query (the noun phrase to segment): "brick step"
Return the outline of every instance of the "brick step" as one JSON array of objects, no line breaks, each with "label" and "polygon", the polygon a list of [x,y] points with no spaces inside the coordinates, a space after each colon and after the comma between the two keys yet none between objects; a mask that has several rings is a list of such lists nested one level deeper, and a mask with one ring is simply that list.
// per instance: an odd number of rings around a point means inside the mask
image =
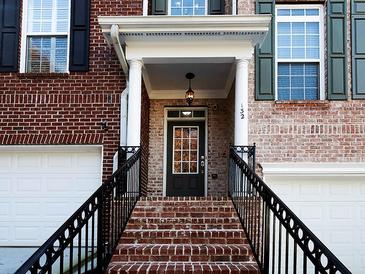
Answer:
[{"label": "brick step", "polygon": [[136,230],[126,229],[123,234],[122,239],[123,237],[128,238],[133,237],[137,239],[146,238],[153,238],[151,239],[160,238],[225,238],[229,239],[240,238],[246,238],[244,231],[240,229],[226,230],[215,229],[207,230],[170,230],[172,229],[165,230],[159,229],[161,230],[146,230],[148,229]]},{"label": "brick step", "polygon": [[229,218],[236,217],[237,215],[235,211],[227,212],[155,212],[133,211],[132,216],[132,217],[137,218],[145,217],[150,218],[148,217],[171,218],[182,218],[186,217],[197,218]]},{"label": "brick step", "polygon": [[109,274],[118,273],[230,273],[260,274],[246,237],[232,203],[227,197],[204,197],[200,198],[170,197],[147,197],[140,200],[134,209],[117,247],[108,270]]},{"label": "brick step", "polygon": [[133,273],[164,273],[168,274],[177,273],[196,273],[200,274],[207,273],[225,273],[240,274],[238,273],[247,274],[259,274],[260,272],[256,263],[250,262],[237,262],[231,263],[223,262],[211,263],[213,262],[205,263],[198,262],[190,263],[161,262],[133,263],[135,262],[117,263],[112,262],[108,268],[107,273],[112,274]]},{"label": "brick step", "polygon": [[187,206],[173,205],[169,206],[165,205],[160,205],[152,206],[148,205],[145,206],[138,204],[137,205],[134,209],[134,212],[203,212],[201,213],[210,212],[215,212],[213,213],[222,212],[235,212],[235,211],[234,207],[228,205],[226,206],[218,206],[214,205],[202,206]]},{"label": "brick step", "polygon": [[185,261],[216,262],[235,262],[252,261],[253,259],[251,250],[249,245],[157,245],[151,244],[133,245],[123,244],[118,246],[112,261],[141,261],[139,262],[148,261],[163,261],[168,262],[174,261],[181,262]]},{"label": "brick step", "polygon": [[146,229],[155,230],[160,229],[164,230],[168,229],[179,230],[196,230],[225,229],[240,229],[242,228],[240,223],[238,222],[226,223],[214,224],[204,223],[204,222],[196,224],[192,223],[171,223],[173,222],[167,223],[159,223],[141,222],[137,222],[133,223],[129,222],[127,225],[126,229],[132,230],[141,229]]},{"label": "brick step", "polygon": [[163,237],[149,238],[145,238],[127,237],[123,234],[122,238],[120,239],[119,244],[248,244],[248,240],[245,238],[226,238],[214,237],[210,238],[206,237],[181,237],[171,238]]},{"label": "brick step", "polygon": [[156,201],[166,203],[173,201],[176,202],[187,202],[190,204],[194,202],[208,202],[213,201],[214,203],[222,201],[230,201],[232,200],[228,197],[211,196],[205,197],[168,197],[154,196],[150,196],[148,197],[140,197],[140,201],[143,202],[154,202]]},{"label": "brick step", "polygon": [[159,218],[147,217],[149,218],[143,217],[135,217],[133,215],[129,221],[129,224],[208,224],[234,224],[239,223],[239,220],[237,216],[228,218],[203,217],[203,218],[190,217],[168,218]]},{"label": "brick step", "polygon": [[138,205],[143,206],[152,206],[150,207],[157,206],[162,206],[160,205],[167,206],[184,206],[191,207],[195,206],[199,207],[210,206],[231,206],[232,202],[227,200],[225,201],[175,201],[163,201],[165,202],[159,201],[146,201],[140,200],[139,202],[138,200]]}]

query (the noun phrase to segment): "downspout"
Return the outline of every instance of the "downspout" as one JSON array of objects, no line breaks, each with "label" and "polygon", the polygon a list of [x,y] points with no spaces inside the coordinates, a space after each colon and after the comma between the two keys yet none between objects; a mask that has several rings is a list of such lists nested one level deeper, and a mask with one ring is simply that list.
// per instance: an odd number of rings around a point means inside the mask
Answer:
[{"label": "downspout", "polygon": [[[128,97],[129,89],[128,91],[129,69],[128,64],[126,60],[124,52],[120,41],[119,32],[119,25],[112,25],[110,32],[111,41],[120,63],[126,79],[126,87],[122,93],[120,99],[120,107],[121,111],[120,116],[120,146],[125,146],[127,138],[127,119]],[[118,150],[113,158],[113,170],[115,171],[118,166]]]},{"label": "downspout", "polygon": [[126,146],[127,144],[127,124],[128,104],[128,92],[129,94],[128,83],[126,89],[122,92],[121,97],[120,108],[121,108],[120,127],[120,146]]}]

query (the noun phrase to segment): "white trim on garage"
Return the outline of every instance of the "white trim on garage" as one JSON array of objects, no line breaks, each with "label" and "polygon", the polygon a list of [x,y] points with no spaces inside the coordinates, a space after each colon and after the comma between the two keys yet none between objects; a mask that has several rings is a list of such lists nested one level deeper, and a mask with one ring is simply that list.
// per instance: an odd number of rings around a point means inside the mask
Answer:
[{"label": "white trim on garage", "polygon": [[288,163],[284,162],[282,163],[261,163],[263,170],[264,175],[272,175],[293,176],[291,175],[306,176],[314,175],[321,176],[340,176],[338,175],[354,176],[358,175],[365,176],[365,163],[360,162],[334,163],[317,163],[313,162],[309,163]]}]

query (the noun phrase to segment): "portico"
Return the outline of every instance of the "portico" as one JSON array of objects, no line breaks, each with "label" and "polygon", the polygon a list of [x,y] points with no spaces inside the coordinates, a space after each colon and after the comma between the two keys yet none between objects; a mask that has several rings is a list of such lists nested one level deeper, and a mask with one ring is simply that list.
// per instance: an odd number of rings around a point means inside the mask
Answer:
[{"label": "portico", "polygon": [[[176,175],[176,185],[180,185],[179,180],[187,180],[186,175],[203,174],[204,191],[199,195],[207,195],[209,182],[216,174],[208,174],[208,170],[218,169],[209,154],[213,147],[224,144],[245,145],[249,144],[248,131],[248,65],[253,55],[255,46],[261,44],[265,38],[271,18],[270,16],[215,16],[173,17],[166,16],[130,17],[99,17],[99,23],[107,40],[115,49],[123,70],[128,77],[127,89],[123,93],[122,103],[127,106],[127,111],[123,110],[121,125],[121,143],[130,146],[141,146],[141,121],[147,117],[142,117],[142,96],[145,91],[152,105],[161,107],[155,110],[149,109],[150,115],[161,121],[156,125],[149,125],[149,145],[150,155],[149,162],[161,162],[161,165],[150,167],[150,173],[160,169],[158,174],[149,177],[149,182],[157,181],[162,195],[169,195],[169,177]],[[189,111],[193,111],[195,107],[207,109],[205,117],[167,117],[167,107],[183,110],[187,107],[184,98],[188,83],[184,75],[192,71],[195,75],[192,86],[195,92],[195,99]],[[225,107],[219,115],[223,115],[221,123],[210,122],[213,116],[209,108],[215,108],[216,102],[224,102]],[[215,137],[216,128],[223,123],[227,128],[222,136]],[[156,126],[163,135],[155,137]],[[198,141],[204,129],[205,141]],[[199,182],[192,180],[189,185],[198,186]],[[154,115],[157,111],[165,114],[158,117]],[[151,160],[151,157],[158,157],[157,161]],[[158,149],[159,145],[163,145],[163,149]],[[231,126],[227,120],[232,120]],[[196,148],[194,142],[199,143]],[[183,142],[187,142],[185,148]]]}]

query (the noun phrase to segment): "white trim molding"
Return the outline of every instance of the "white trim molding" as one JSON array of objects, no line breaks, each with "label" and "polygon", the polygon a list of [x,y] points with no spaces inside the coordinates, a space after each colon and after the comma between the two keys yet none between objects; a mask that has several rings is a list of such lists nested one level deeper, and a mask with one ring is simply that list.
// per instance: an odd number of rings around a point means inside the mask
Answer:
[{"label": "white trim molding", "polygon": [[[66,36],[67,40],[66,65],[64,73],[69,73],[69,69],[70,37],[71,9],[71,0],[68,0],[68,14],[67,31],[63,32],[57,31],[54,21],[51,21],[52,25],[52,31],[48,32],[32,32],[28,31],[29,7],[29,1],[23,1],[22,6],[22,14],[20,46],[20,60],[19,73],[27,73],[27,58],[28,36],[39,37],[50,37],[52,38],[57,37],[61,37]],[[57,12],[56,1],[53,1],[52,6],[52,13],[53,19]],[[53,61],[51,59],[50,66],[54,68],[55,64],[56,56]],[[29,22],[33,22],[32,20]]]},{"label": "white trim molding", "polygon": [[[205,121],[205,163],[204,194],[206,197],[208,194],[208,163],[209,159],[208,150],[208,107],[164,107],[164,133],[163,156],[163,196],[166,197],[167,181],[167,123],[170,121]],[[205,117],[195,118],[168,118],[167,116],[169,110],[189,110],[193,111],[200,110],[205,111]]]},{"label": "white trim molding", "polygon": [[365,176],[365,162],[337,162],[319,163],[313,162],[291,163],[283,162],[281,163],[261,163],[263,170],[264,176],[304,176],[339,176],[343,175],[350,176]]},{"label": "white trim molding", "polygon": [[[323,5],[317,4],[301,4],[287,5],[283,5],[275,5],[275,12],[276,13],[275,20],[275,52],[278,53],[278,23],[283,22],[287,23],[298,22],[302,23],[305,22],[312,22],[319,23],[319,58],[312,59],[300,58],[279,58],[277,53],[275,56],[275,69],[276,73],[275,78],[275,97],[277,101],[279,96],[278,91],[278,64],[281,63],[317,63],[319,67],[319,83],[318,87],[319,89],[318,100],[325,100],[325,32],[324,34],[325,26],[325,16],[324,9]],[[318,10],[318,15],[310,16],[281,16],[277,15],[277,10],[288,9],[288,10],[295,9],[311,10],[312,9]]]},{"label": "white trim molding", "polygon": [[132,60],[141,60],[145,65],[142,72],[148,94],[151,99],[170,99],[182,98],[185,92],[181,85],[177,85],[168,90],[152,86],[149,75],[148,65],[173,64],[182,64],[190,62],[192,64],[232,64],[231,68],[224,80],[224,84],[220,87],[197,90],[197,98],[226,98],[234,81],[235,69],[235,59],[251,59],[256,44],[261,45],[267,34],[272,15],[226,15],[224,16],[102,16],[98,17],[99,24],[108,43],[114,46],[123,68],[124,58],[128,63]]},{"label": "white trim molding", "polygon": [[264,40],[268,31],[271,18],[271,15],[243,15],[237,16],[228,15],[224,16],[99,16],[98,21],[104,35],[110,44],[110,33],[112,25],[118,25],[120,29],[121,41],[127,44],[132,40],[137,40],[158,39],[172,37],[185,40],[188,36],[198,40],[208,37],[217,36],[247,38],[244,40],[250,40],[254,46],[256,44],[261,44]]}]

